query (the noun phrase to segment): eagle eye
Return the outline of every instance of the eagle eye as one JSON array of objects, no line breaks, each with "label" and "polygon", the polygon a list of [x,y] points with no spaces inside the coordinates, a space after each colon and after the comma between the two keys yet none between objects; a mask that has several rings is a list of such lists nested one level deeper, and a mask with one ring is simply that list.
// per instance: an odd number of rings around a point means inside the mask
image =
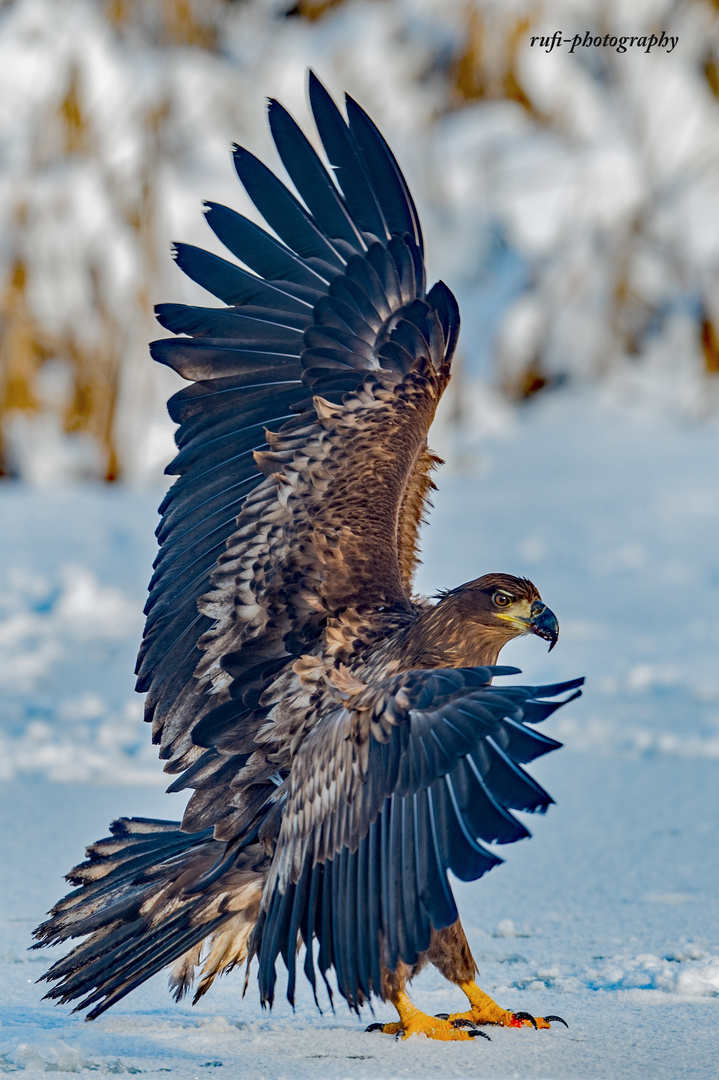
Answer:
[{"label": "eagle eye", "polygon": [[496,607],[505,608],[511,604],[512,598],[508,594],[501,592],[496,592],[493,597],[493,601]]}]

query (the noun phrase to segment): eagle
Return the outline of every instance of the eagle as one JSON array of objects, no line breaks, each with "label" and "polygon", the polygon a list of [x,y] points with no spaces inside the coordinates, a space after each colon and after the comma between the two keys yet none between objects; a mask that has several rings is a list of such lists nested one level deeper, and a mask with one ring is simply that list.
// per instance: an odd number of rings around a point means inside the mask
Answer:
[{"label": "eagle", "polygon": [[[261,1003],[272,1006],[280,956],[287,970],[286,997],[294,1004],[298,961],[319,1003],[320,976],[332,997],[332,982],[354,1012],[376,997],[395,1006],[398,1018],[371,1027],[402,1038],[418,1033],[440,1040],[473,1039],[484,1025],[549,1027],[554,1019],[503,1009],[481,990],[448,875],[473,882],[502,861],[494,848],[530,835],[513,811],[544,811],[553,800],[522,766],[561,745],[534,727],[578,693],[582,678],[540,688],[493,681],[519,671],[496,663],[503,645],[519,635],[535,634],[555,646],[559,622],[529,579],[491,572],[429,600],[412,592],[420,529],[439,460],[427,447],[428,430],[448,380],[460,326],[456,299],[441,280],[427,289],[421,225],[405,179],[381,132],[349,95],[345,116],[313,73],[308,96],[327,165],[283,105],[269,100],[269,127],[294,192],[246,148],[233,147],[235,171],[267,228],[220,204],[205,203],[208,224],[234,260],[177,243],[178,266],[224,306],[158,305],[160,325],[175,335],[151,343],[152,356],[190,382],[168,401],[179,453],[167,470],[178,477],[160,506],[159,550],[150,587],[136,682],[173,791],[191,790],[182,822],[121,817],[66,877],[75,886],[36,931],[37,947],[82,938],[42,976],[52,984],[47,996],[99,1015],[166,965],[177,1001],[197,982],[194,1001],[236,965],[256,966]],[[408,997],[406,985],[429,962],[468,996],[467,1011],[425,1016]]]}]

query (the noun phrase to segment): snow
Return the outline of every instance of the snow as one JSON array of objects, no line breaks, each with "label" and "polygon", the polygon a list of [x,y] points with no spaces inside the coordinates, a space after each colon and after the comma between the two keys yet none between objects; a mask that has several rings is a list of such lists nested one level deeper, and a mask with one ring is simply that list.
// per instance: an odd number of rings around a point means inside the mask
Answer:
[{"label": "snow", "polygon": [[[356,1021],[343,1006],[317,1014],[307,985],[301,985],[295,1013],[281,996],[271,1014],[261,1012],[253,986],[242,1000],[242,973],[228,975],[194,1008],[172,1003],[160,974],[91,1024],[43,1001],[36,979],[60,949],[26,953],[32,928],[64,890],[61,877],[119,814],[179,818],[184,797],[162,794],[163,779],[132,691],[131,674],[154,545],[152,535],[160,492],[86,486],[45,491],[9,484],[0,489],[0,511],[6,523],[0,549],[0,680],[2,684],[0,816],[0,1073],[166,1073],[189,1080],[215,1069],[245,1078],[396,1077],[706,1077],[713,1074],[719,1006],[719,857],[717,850],[719,727],[719,579],[716,421],[668,421],[642,407],[619,407],[614,398],[564,391],[524,409],[498,411],[490,434],[440,425],[434,443],[448,459],[425,540],[419,586],[430,592],[497,569],[531,576],[561,621],[560,645],[549,655],[536,638],[511,644],[502,658],[523,668],[527,683],[586,674],[586,695],[543,726],[567,745],[531,767],[558,802],[545,817],[527,818],[535,837],[501,851],[507,862],[476,884],[455,886],[460,909],[481,973],[480,984],[507,1007],[562,1015],[570,1025],[546,1032],[500,1030],[470,1044],[402,1043],[363,1032],[371,1013]],[[431,970],[412,984],[417,1003],[431,1013],[461,1007],[457,992]],[[378,1004],[377,1018],[390,1018],[391,1009]]]},{"label": "snow", "polygon": [[37,773],[50,778],[82,780],[100,778],[157,784],[156,756],[147,739],[140,698],[132,692],[134,657],[142,629],[145,586],[154,552],[154,517],[159,495],[92,487],[40,492],[7,483],[1,493],[4,520],[3,561],[0,573],[0,691],[4,697],[0,730],[0,777],[7,780],[18,774]]}]

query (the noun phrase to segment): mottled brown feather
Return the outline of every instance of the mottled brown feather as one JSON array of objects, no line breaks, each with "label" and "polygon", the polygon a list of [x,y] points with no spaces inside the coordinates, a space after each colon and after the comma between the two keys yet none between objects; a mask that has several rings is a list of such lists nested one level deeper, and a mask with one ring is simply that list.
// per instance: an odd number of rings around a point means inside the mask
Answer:
[{"label": "mottled brown feather", "polygon": [[397,545],[401,574],[406,591],[411,592],[413,579],[419,560],[419,534],[421,526],[425,523],[427,511],[431,507],[430,492],[437,489],[430,474],[443,464],[443,460],[431,452],[425,444],[416,462],[407,484],[400,508]]}]

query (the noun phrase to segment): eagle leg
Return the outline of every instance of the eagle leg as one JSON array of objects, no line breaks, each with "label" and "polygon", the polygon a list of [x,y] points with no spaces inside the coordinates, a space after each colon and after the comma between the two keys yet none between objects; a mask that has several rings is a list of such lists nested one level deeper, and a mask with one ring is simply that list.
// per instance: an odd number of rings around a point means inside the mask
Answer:
[{"label": "eagle leg", "polygon": [[511,1027],[533,1026],[535,1028],[551,1028],[550,1020],[555,1020],[567,1025],[560,1017],[552,1016],[547,1018],[539,1017],[533,1017],[525,1012],[513,1012],[503,1009],[488,995],[480,989],[474,981],[470,980],[458,984],[469,1000],[471,1008],[467,1012],[452,1014],[448,1018],[450,1022],[462,1020],[467,1020],[477,1025],[485,1025],[490,1024]]},{"label": "eagle leg", "polygon": [[474,1024],[463,1017],[452,1019],[444,1019],[430,1016],[420,1011],[413,1003],[404,991],[398,990],[392,997],[392,1003],[399,1013],[399,1021],[386,1024],[371,1024],[366,1031],[380,1031],[385,1034],[394,1034],[397,1039],[406,1039],[413,1035],[422,1034],[429,1038],[444,1041],[467,1041],[478,1036],[487,1037],[474,1028]]},{"label": "eagle leg", "polygon": [[464,1013],[440,1014],[450,1023],[470,1022],[474,1025],[494,1025],[512,1027],[532,1026],[536,1028],[550,1028],[550,1019],[566,1023],[558,1017],[536,1018],[525,1012],[513,1012],[503,1009],[490,997],[479,988],[474,980],[478,969],[459,918],[455,923],[439,931],[433,930],[427,957],[447,980],[458,986],[469,999],[470,1009]]}]

